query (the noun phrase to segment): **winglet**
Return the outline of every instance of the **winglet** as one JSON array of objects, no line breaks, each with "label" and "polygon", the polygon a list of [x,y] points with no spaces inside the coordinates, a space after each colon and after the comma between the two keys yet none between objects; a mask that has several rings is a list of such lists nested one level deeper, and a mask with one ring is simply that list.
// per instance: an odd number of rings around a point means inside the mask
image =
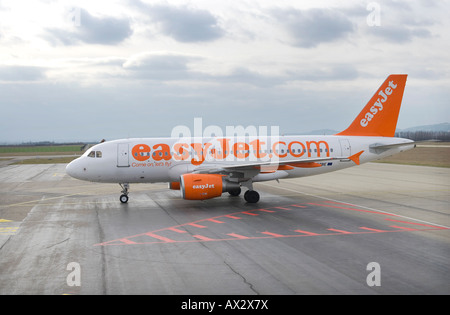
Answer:
[{"label": "winglet", "polygon": [[390,75],[384,82],[369,101],[364,108],[347,129],[337,134],[338,135],[349,136],[371,136],[394,137],[398,118],[403,96],[404,89],[406,84],[407,75],[400,74],[402,75]]},{"label": "winglet", "polygon": [[355,164],[360,165],[360,156],[364,151],[365,150],[361,151],[349,157],[348,159],[352,160]]}]

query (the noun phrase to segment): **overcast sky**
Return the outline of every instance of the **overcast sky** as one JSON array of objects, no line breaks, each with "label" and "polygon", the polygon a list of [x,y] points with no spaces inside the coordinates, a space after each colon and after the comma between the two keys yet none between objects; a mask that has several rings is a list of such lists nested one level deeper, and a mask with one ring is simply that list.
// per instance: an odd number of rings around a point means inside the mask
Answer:
[{"label": "overcast sky", "polygon": [[450,4],[448,0],[376,1],[214,0],[73,0],[0,0],[0,143],[30,141],[91,141],[132,137],[170,136],[173,126],[185,125],[193,129],[195,117],[202,117],[203,125],[234,126],[280,126],[280,133],[297,133],[320,129],[342,130],[348,126],[389,74],[404,73],[409,74],[397,128],[449,122],[450,108]]}]

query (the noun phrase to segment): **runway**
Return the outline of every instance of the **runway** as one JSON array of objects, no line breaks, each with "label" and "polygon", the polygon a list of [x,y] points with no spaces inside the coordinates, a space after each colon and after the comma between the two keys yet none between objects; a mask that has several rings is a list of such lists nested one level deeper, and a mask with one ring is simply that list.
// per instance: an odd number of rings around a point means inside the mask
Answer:
[{"label": "runway", "polygon": [[242,197],[232,197],[225,194],[220,198],[203,201],[187,201],[180,198],[180,192],[168,190],[165,184],[132,184],[128,205],[119,203],[120,185],[81,182],[65,175],[63,164],[2,166],[0,173],[0,294],[154,294],[211,295],[374,294],[450,294],[450,169],[442,168],[370,163],[345,170],[313,177],[254,184],[262,198],[258,204],[246,204]]}]

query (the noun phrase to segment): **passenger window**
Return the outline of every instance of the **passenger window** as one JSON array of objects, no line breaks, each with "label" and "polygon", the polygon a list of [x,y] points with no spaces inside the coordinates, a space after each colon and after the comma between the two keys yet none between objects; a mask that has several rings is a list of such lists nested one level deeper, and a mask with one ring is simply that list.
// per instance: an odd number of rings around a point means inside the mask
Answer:
[{"label": "passenger window", "polygon": [[88,155],[88,157],[94,158],[95,156],[95,151],[91,151]]}]

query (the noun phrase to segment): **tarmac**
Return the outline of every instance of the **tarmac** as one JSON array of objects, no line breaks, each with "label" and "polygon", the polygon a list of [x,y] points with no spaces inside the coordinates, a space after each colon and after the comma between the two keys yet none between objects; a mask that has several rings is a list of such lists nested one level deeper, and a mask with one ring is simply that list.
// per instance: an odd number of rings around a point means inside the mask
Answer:
[{"label": "tarmac", "polygon": [[131,184],[129,204],[119,203],[120,185],[83,182],[65,175],[65,164],[27,165],[4,165],[0,165],[0,294],[74,294],[249,295],[350,294],[450,294],[450,168],[443,168],[371,163],[332,173],[309,177],[254,184],[262,199],[256,204],[247,204],[242,197],[232,197],[226,194],[219,198],[202,201],[182,200],[180,192],[167,189],[167,184]]}]

